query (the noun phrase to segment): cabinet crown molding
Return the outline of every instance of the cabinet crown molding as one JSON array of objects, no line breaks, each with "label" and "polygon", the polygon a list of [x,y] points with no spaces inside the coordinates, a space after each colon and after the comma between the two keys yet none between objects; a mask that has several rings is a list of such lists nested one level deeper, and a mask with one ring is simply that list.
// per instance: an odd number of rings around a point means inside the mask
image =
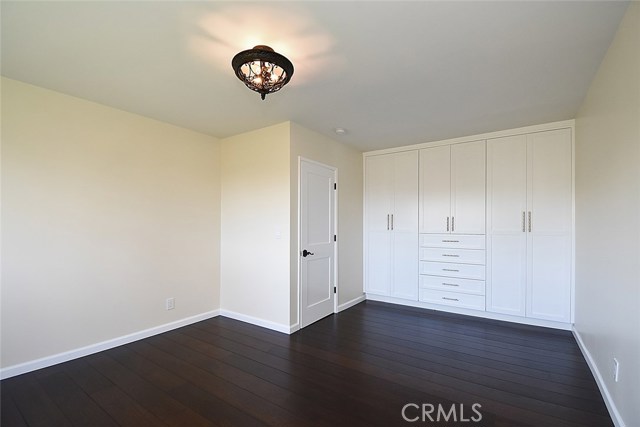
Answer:
[{"label": "cabinet crown molding", "polygon": [[416,144],[364,152],[363,157],[407,151],[416,150],[443,145],[447,145],[484,140],[508,136],[513,136],[568,128],[574,130],[575,126],[575,119],[559,121],[504,130],[490,132],[459,137],[441,140],[425,142]]}]

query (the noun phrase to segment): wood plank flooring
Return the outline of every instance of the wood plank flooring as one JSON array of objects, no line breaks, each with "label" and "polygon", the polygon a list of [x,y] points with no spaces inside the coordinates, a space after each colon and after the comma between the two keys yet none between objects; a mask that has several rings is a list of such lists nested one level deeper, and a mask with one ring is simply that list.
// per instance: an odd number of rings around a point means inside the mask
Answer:
[{"label": "wood plank flooring", "polygon": [[[2,427],[25,426],[174,426],[187,427],[210,426],[342,426],[393,427],[397,426],[568,427],[604,427],[613,425],[591,373],[570,332],[519,325],[367,301],[337,315],[330,316],[290,336],[226,318],[219,317],[96,354],[6,380],[1,382],[1,423]],[[427,414],[421,419],[423,406]]]}]

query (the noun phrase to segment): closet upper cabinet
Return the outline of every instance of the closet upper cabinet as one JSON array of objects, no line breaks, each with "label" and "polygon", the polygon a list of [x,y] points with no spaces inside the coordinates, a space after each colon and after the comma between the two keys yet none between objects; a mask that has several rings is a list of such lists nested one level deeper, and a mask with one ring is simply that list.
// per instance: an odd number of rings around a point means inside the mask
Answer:
[{"label": "closet upper cabinet", "polygon": [[485,141],[472,142],[428,148],[420,150],[420,233],[485,234],[485,198],[486,145]]}]

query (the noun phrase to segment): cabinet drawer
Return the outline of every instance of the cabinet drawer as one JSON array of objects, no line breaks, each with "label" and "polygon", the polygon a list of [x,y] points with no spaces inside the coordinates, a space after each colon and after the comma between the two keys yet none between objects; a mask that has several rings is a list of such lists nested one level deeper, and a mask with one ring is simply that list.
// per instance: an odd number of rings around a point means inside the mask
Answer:
[{"label": "cabinet drawer", "polygon": [[483,296],[442,291],[427,289],[420,289],[420,301],[425,302],[445,305],[478,310],[485,310],[485,297]]},{"label": "cabinet drawer", "polygon": [[485,295],[485,281],[481,280],[463,279],[457,278],[422,275],[420,277],[420,289],[430,289],[451,292],[458,292],[479,295]]},{"label": "cabinet drawer", "polygon": [[485,249],[485,235],[439,234],[420,234],[420,247],[427,247],[452,248],[467,249]]},{"label": "cabinet drawer", "polygon": [[420,248],[420,260],[424,261],[447,262],[485,265],[485,250],[463,249],[431,248]]},{"label": "cabinet drawer", "polygon": [[449,263],[440,263],[436,262],[420,261],[420,274],[450,277],[464,278],[480,280],[485,280],[485,266],[480,265]]}]

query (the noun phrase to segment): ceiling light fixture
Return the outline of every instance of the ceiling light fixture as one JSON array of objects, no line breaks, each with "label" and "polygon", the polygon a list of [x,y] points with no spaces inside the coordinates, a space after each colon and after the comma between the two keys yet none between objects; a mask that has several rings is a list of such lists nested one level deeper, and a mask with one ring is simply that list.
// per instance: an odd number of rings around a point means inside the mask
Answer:
[{"label": "ceiling light fixture", "polygon": [[252,49],[243,51],[235,55],[232,61],[232,66],[237,77],[250,89],[261,94],[261,99],[264,100],[267,94],[278,91],[289,82],[294,71],[293,64],[284,56],[275,52],[272,48],[264,45],[258,45]]}]

